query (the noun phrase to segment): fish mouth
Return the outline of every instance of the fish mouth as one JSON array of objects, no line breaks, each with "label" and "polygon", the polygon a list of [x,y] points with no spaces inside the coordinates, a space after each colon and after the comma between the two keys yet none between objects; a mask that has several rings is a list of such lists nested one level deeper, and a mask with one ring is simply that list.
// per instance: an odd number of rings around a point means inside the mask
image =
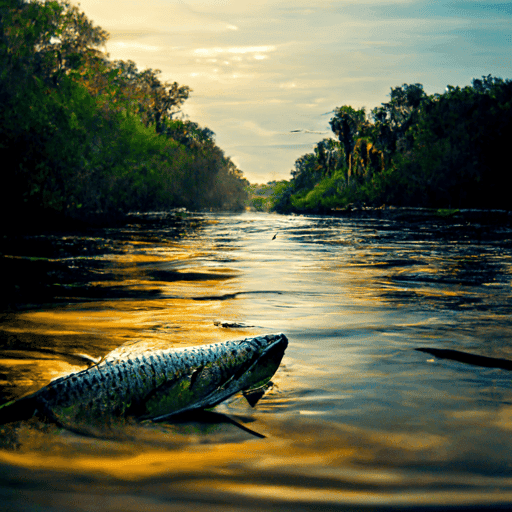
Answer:
[{"label": "fish mouth", "polygon": [[240,344],[248,343],[251,344],[257,344],[261,352],[258,353],[255,361],[261,358],[266,356],[270,352],[278,348],[284,352],[288,344],[288,340],[284,333],[280,333],[276,334],[269,334],[260,336],[256,336],[252,338],[247,338],[240,341]]},{"label": "fish mouth", "polygon": [[243,365],[223,384],[202,401],[200,408],[207,409],[211,409],[236,393],[243,391],[250,391],[259,389],[267,385],[270,380],[276,372],[280,365],[286,349],[288,345],[288,338],[282,333],[277,334],[272,334],[250,338],[240,341],[240,345],[247,344],[252,346],[256,345],[256,350],[253,356],[247,363]]},{"label": "fish mouth", "polygon": [[244,391],[257,389],[267,384],[280,366],[285,351],[288,345],[288,338],[282,333],[277,334],[272,334],[241,341],[240,343],[258,344],[262,342],[267,344],[263,348],[259,348],[252,359],[236,371],[229,380],[229,387],[238,387],[237,391]]},{"label": "fish mouth", "polygon": [[[278,334],[273,334],[267,335],[263,337],[266,341],[270,342],[255,359],[253,362],[253,365],[258,365],[263,361],[270,358],[276,363],[276,371],[281,361],[285,351],[288,345],[288,340],[284,333],[280,333]],[[261,338],[257,337],[254,339],[258,340]]]}]

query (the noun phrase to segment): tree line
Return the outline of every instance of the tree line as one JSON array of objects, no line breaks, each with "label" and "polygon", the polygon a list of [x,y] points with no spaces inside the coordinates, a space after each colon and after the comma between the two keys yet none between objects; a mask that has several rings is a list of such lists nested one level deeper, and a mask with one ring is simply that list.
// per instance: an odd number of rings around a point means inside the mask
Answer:
[{"label": "tree line", "polygon": [[321,140],[312,151],[296,160],[291,179],[273,184],[274,192],[268,199],[263,199],[266,208],[282,212],[327,212],[353,205],[379,206],[383,205],[432,207],[437,208],[495,208],[510,209],[512,204],[507,186],[509,167],[505,149],[512,139],[512,81],[488,75],[472,81],[472,86],[460,87],[448,86],[443,94],[426,95],[421,84],[404,84],[400,87],[391,88],[390,101],[374,108],[368,115],[365,108],[356,109],[346,105],[335,109],[329,124],[335,137]]},{"label": "tree line", "polygon": [[4,216],[9,215],[11,219],[51,214],[72,219],[86,219],[92,216],[108,217],[135,210],[144,211],[176,207],[237,209],[243,207],[248,183],[240,171],[215,143],[213,132],[193,122],[175,117],[191,92],[190,87],[160,81],[158,69],[139,70],[133,61],[111,60],[102,50],[109,34],[95,25],[75,6],[64,0],[46,1],[0,0],[0,158],[4,174],[4,185],[0,194],[0,207]]}]

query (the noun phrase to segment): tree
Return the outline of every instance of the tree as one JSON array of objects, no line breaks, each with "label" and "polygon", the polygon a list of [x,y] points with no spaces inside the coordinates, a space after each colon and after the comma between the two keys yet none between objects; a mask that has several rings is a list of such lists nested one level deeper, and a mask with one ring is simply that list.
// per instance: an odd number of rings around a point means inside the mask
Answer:
[{"label": "tree", "polygon": [[331,138],[326,138],[319,142],[314,149],[315,155],[323,177],[332,176],[337,169],[343,168],[345,160],[345,153],[341,143]]},{"label": "tree", "polygon": [[344,106],[335,108],[335,114],[329,123],[333,132],[338,138],[343,147],[345,158],[345,162],[348,168],[349,162],[349,156],[354,147],[356,139],[360,136],[363,129],[367,127],[366,113],[364,108],[356,110],[349,106]]},{"label": "tree", "polygon": [[406,150],[410,147],[411,139],[406,137],[408,129],[416,123],[423,104],[428,98],[421,84],[415,84],[404,84],[400,87],[391,88],[390,99],[389,103],[384,103],[372,110],[371,114],[375,123],[373,131],[373,140],[381,149],[388,159],[394,154],[397,149],[402,150]]},{"label": "tree", "polygon": [[66,1],[26,2],[19,0],[4,1],[0,5],[0,157],[6,185],[0,193],[0,207],[4,213],[15,211],[30,217],[44,218],[47,214],[86,219],[96,215],[114,215],[134,209],[141,210],[179,206],[196,207],[240,206],[244,199],[246,182],[240,172],[215,144],[213,131],[191,122],[181,122],[173,119],[190,92],[189,87],[160,82],[157,70],[139,71],[134,62],[111,62],[101,48],[108,34],[94,25],[76,8]]},{"label": "tree", "polygon": [[[336,108],[330,124],[339,141],[339,149],[333,148],[325,141],[320,142],[313,152],[297,159],[288,190],[289,197],[288,208],[300,211],[324,211],[353,202],[378,205],[383,204],[440,207],[477,207],[510,208],[507,168],[503,152],[512,136],[512,81],[488,76],[473,80],[472,86],[460,87],[448,86],[444,94],[426,95],[421,84],[405,84],[391,89],[390,101],[372,110],[370,118],[366,118],[364,109],[356,110],[348,106]],[[333,154],[338,155],[337,163],[332,166]]]},{"label": "tree", "polygon": [[473,206],[495,207],[509,203],[506,192],[503,159],[503,155],[498,149],[506,146],[512,135],[512,82],[487,76],[480,80],[473,80],[472,86],[460,87],[448,86],[444,94],[431,97],[422,103],[423,107],[414,126],[410,130],[412,145],[408,154],[404,154],[399,167],[400,172],[412,176],[419,189],[423,189],[426,196],[425,201],[432,205]]},{"label": "tree", "polygon": [[51,30],[43,32],[35,48],[40,58],[40,69],[38,73],[57,84],[62,77],[83,67],[96,59],[106,62],[106,56],[98,49],[104,46],[108,38],[108,32],[94,25],[77,6],[72,5],[68,0],[59,0],[57,9],[58,15],[55,19]]}]

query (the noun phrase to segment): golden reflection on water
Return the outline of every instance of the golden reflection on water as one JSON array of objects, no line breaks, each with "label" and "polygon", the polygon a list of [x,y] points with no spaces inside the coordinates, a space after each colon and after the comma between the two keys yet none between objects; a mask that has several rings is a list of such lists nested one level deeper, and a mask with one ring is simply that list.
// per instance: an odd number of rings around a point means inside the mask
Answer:
[{"label": "golden reflection on water", "polygon": [[[129,489],[160,483],[173,495],[211,505],[218,498],[232,508],[243,498],[259,504],[270,503],[306,504],[333,507],[337,504],[458,504],[512,501],[506,439],[512,429],[512,411],[507,390],[492,383],[485,372],[474,373],[414,352],[415,346],[442,343],[475,344],[488,355],[502,356],[511,350],[505,342],[495,346],[493,339],[507,337],[507,315],[490,306],[481,320],[479,311],[451,308],[449,301],[470,301],[487,306],[484,290],[451,282],[432,283],[443,273],[453,279],[477,259],[451,258],[446,259],[411,243],[408,250],[387,243],[363,245],[363,230],[341,231],[331,243],[336,252],[314,252],[316,245],[305,248],[303,237],[316,237],[314,227],[295,234],[283,229],[271,245],[276,222],[306,224],[308,219],[272,219],[269,230],[256,231],[259,218],[237,236],[228,229],[195,242],[125,242],[123,253],[106,255],[108,279],[94,276],[89,285],[98,291],[97,296],[52,309],[11,313],[1,325],[7,340],[0,363],[3,382],[15,396],[34,390],[56,377],[85,367],[64,357],[66,353],[85,353],[96,358],[138,339],[155,348],[212,343],[270,332],[286,332],[291,342],[271,388],[253,410],[240,395],[214,409],[266,438],[260,439],[226,421],[120,425],[108,438],[86,438],[34,419],[9,429],[0,427],[0,436],[14,436],[16,449],[0,449],[0,464],[70,479],[71,490],[85,474],[94,489],[127,494]],[[218,320],[238,321],[249,326],[230,329],[213,324]],[[44,486],[46,476],[34,485]],[[407,250],[415,252],[408,262]]]},{"label": "golden reflection on water", "polygon": [[[206,272],[200,267],[188,266],[182,280],[178,269],[188,261],[203,257],[205,253],[182,244],[155,248],[153,244],[135,241],[124,245],[125,253],[107,256],[113,263],[110,269],[116,280],[91,281],[90,287],[100,289],[111,290],[121,286],[123,293],[134,290],[139,296],[128,300],[124,299],[91,301],[38,311],[28,311],[10,315],[3,323],[2,330],[15,346],[23,345],[34,352],[34,358],[27,357],[17,360],[13,351],[0,361],[0,369],[7,369],[9,386],[16,385],[20,394],[31,392],[53,379],[85,367],[66,363],[61,360],[63,354],[85,352],[93,358],[100,357],[123,344],[134,339],[152,341],[155,347],[165,348],[181,345],[194,345],[219,342],[256,333],[242,329],[230,330],[216,327],[213,322],[225,316],[226,302],[217,300],[207,301],[208,296],[216,297],[226,292],[224,274],[231,275],[234,270],[224,267],[217,267]],[[166,268],[174,262],[179,263],[177,271],[173,269],[168,282]],[[37,351],[41,348],[55,353],[53,358]],[[199,273],[200,279],[187,280],[194,272]],[[147,292],[156,292],[155,297],[148,298]],[[33,377],[27,378],[29,372]]]},{"label": "golden reflection on water", "polygon": [[[17,452],[0,450],[0,463],[50,475],[87,475],[101,489],[102,482],[132,482],[140,489],[151,482],[164,477],[168,491],[181,495],[223,498],[236,501],[238,496],[272,503],[345,504],[421,505],[477,504],[490,498],[497,503],[511,501],[512,492],[493,492],[494,486],[511,487],[511,478],[473,476],[457,473],[426,473],[412,469],[400,470],[403,465],[417,460],[422,453],[424,465],[442,461],[446,455],[443,450],[446,440],[438,436],[423,439],[419,436],[405,433],[390,436],[385,432],[370,433],[362,429],[342,427],[343,437],[335,435],[328,426],[325,430],[312,423],[300,425],[304,430],[290,432],[286,438],[279,423],[261,415],[258,419],[272,436],[262,440],[252,439],[234,443],[201,444],[189,442],[184,435],[180,440],[170,439],[165,449],[163,438],[141,439],[138,434],[131,442],[129,438],[121,444],[114,441],[75,438],[78,450],[72,454],[73,434],[60,434],[60,439],[47,432],[27,432],[23,448]],[[442,489],[451,484],[455,490]],[[418,486],[425,490],[418,495]],[[384,460],[393,455],[394,461]],[[402,457],[397,459],[397,448]]]},{"label": "golden reflection on water", "polygon": [[[124,343],[136,340],[144,340],[153,343],[154,348],[170,348],[174,346],[209,344],[257,334],[254,329],[224,329],[213,324],[216,320],[224,317],[225,302],[219,301],[185,299],[173,299],[120,301],[109,301],[68,306],[62,309],[42,311],[30,311],[18,314],[14,325],[4,324],[3,328],[5,332],[20,339],[26,334],[32,339],[44,340],[44,344],[38,348],[52,349],[57,353],[52,359],[46,354],[42,360],[35,347],[36,360],[26,356],[18,361],[13,352],[3,354],[7,357],[0,360],[0,368],[9,368],[11,375],[10,384],[16,384],[26,392],[28,387],[41,386],[56,378],[87,367],[78,365],[71,365],[60,360],[58,356],[65,353],[76,354],[87,350],[78,348],[77,339],[95,338],[95,343],[88,343],[89,349],[86,355],[100,358]],[[28,380],[16,371],[17,364],[29,368],[33,378]],[[214,293],[217,283],[213,281],[206,287]]]}]

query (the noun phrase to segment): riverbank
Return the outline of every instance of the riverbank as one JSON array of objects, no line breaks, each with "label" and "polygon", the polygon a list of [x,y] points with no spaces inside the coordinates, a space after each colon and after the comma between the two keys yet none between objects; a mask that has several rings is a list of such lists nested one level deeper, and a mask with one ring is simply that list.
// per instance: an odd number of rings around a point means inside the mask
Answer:
[{"label": "riverbank", "polygon": [[338,208],[330,210],[328,214],[337,217],[372,218],[383,218],[404,221],[438,220],[443,219],[448,221],[493,224],[505,224],[510,225],[512,222],[512,210],[492,209],[440,209],[417,207],[396,207],[392,206],[370,207],[365,207],[350,206],[346,208]]},{"label": "riverbank", "polygon": [[[456,222],[512,225],[512,210],[498,209],[441,209],[421,207],[403,207],[387,206],[385,205],[378,207],[350,205],[345,208],[341,208],[293,211],[286,214],[295,215],[320,215],[343,218],[374,218],[416,222],[424,220],[445,220],[449,222]],[[257,208],[248,208],[248,211],[265,211]]]}]

